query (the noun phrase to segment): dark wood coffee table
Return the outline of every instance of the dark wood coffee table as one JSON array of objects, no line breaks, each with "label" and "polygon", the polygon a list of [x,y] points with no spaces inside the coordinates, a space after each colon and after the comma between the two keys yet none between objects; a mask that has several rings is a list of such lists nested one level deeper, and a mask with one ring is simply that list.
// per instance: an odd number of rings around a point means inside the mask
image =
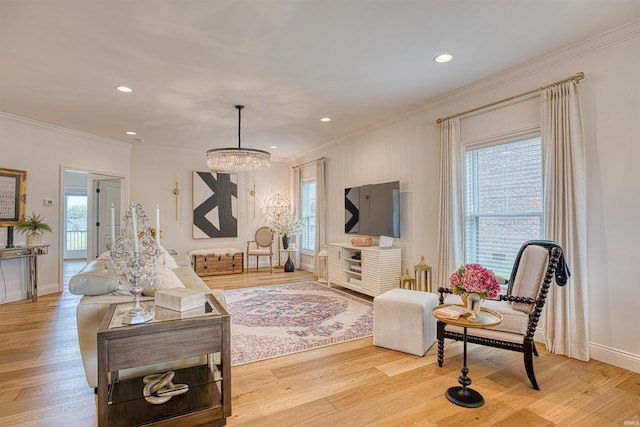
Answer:
[{"label": "dark wood coffee table", "polygon": [[[467,364],[467,328],[485,328],[495,326],[501,323],[503,319],[501,314],[493,310],[482,307],[480,313],[478,313],[478,321],[473,322],[466,319],[468,315],[461,316],[457,319],[453,319],[442,317],[435,314],[437,310],[450,306],[450,304],[435,307],[432,312],[433,316],[439,321],[456,326],[462,327],[464,331],[463,338],[463,366],[461,370],[462,375],[457,379],[461,386],[455,386],[448,389],[445,394],[448,400],[462,407],[473,408],[481,407],[484,403],[484,399],[480,393],[470,388],[472,381],[467,375],[469,371]],[[463,307],[460,303],[458,306]]]},{"label": "dark wood coffee table", "polygon": [[[121,324],[120,317],[129,310],[126,304],[113,304],[98,329],[98,412],[99,426],[131,426],[144,425],[163,426],[224,425],[231,414],[230,317],[224,308],[212,295],[206,295],[206,307],[182,313],[156,307],[153,320],[144,324],[130,326]],[[144,382],[141,377],[118,380],[118,370],[206,355],[202,364],[182,369],[174,369],[175,375],[173,382],[177,384],[187,384],[190,388],[185,394],[174,396],[166,403],[152,404],[146,401],[143,395]],[[220,353],[219,365],[214,364],[213,353]]]}]

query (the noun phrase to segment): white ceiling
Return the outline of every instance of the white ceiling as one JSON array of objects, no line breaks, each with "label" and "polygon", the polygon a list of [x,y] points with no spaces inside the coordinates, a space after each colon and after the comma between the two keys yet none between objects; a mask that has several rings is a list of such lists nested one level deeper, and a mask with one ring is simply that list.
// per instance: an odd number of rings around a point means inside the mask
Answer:
[{"label": "white ceiling", "polygon": [[[242,113],[242,147],[270,150],[275,158],[288,158],[406,112],[450,91],[519,64],[599,34],[640,17],[640,0],[181,0],[0,0],[0,111],[128,143],[167,147],[186,147],[203,150],[237,145],[237,103],[246,105]],[[441,52],[453,53],[454,61],[438,65],[432,59]],[[118,85],[131,86],[135,92],[123,95],[113,88]],[[334,119],[328,123],[319,122],[324,115]],[[124,135],[129,129],[139,133],[135,136]]]}]

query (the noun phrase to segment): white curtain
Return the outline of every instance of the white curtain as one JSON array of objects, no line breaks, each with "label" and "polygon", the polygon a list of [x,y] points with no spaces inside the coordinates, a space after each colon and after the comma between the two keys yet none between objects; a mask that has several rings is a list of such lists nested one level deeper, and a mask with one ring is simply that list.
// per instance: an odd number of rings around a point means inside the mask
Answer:
[{"label": "white curtain", "polygon": [[463,195],[462,181],[464,174],[462,169],[464,164],[464,152],[460,139],[460,123],[458,117],[446,120],[441,123],[441,150],[440,173],[441,182],[440,186],[439,203],[438,261],[435,273],[435,288],[442,286],[448,287],[448,278],[464,260],[464,245],[463,232],[464,228]]},{"label": "white curtain", "polygon": [[576,81],[570,81],[543,90],[541,99],[542,119],[543,180],[545,203],[545,237],[562,246],[572,276],[566,286],[561,287],[554,285],[550,289],[543,322],[547,349],[552,352],[585,361],[589,360],[588,278],[587,274],[586,173],[586,163],[582,119]]},{"label": "white curtain", "polygon": [[[315,238],[315,255],[316,259],[314,264],[316,269],[318,268],[318,262],[317,258],[318,254],[324,247],[326,243],[326,208],[327,204],[326,189],[326,158],[321,158],[316,163],[316,215]],[[316,275],[318,275],[319,271],[315,271]]]},{"label": "white curtain", "polygon": [[293,175],[294,197],[294,214],[297,219],[302,219],[302,174],[300,168],[294,166],[293,171]]}]

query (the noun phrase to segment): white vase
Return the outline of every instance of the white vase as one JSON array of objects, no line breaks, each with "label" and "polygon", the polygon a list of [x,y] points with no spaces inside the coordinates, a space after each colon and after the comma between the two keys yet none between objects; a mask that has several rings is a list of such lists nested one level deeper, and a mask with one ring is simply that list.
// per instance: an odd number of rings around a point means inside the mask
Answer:
[{"label": "white vase", "polygon": [[31,247],[34,246],[38,246],[42,245],[42,235],[37,233],[32,233],[27,235],[27,246]]}]

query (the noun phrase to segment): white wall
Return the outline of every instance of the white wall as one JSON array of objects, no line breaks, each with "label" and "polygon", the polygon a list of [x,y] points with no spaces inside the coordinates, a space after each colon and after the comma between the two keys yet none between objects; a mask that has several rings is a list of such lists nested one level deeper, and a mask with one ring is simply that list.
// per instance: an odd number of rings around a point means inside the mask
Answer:
[{"label": "white wall", "polygon": [[[61,222],[63,202],[61,187],[62,177],[61,166],[82,170],[87,169],[128,176],[130,165],[130,149],[128,145],[53,126],[0,113],[0,167],[27,171],[27,214],[35,212],[43,216],[54,231],[45,235],[42,243],[50,245],[48,254],[40,257],[38,261],[39,271],[39,294],[45,294],[61,291],[60,277],[61,273],[60,253],[63,240]],[[26,269],[27,263],[24,258],[1,261],[4,274],[4,283],[0,275],[0,302],[6,289],[6,298],[4,302],[8,302],[26,298]],[[25,244],[26,237],[16,232],[13,239],[16,245]],[[0,227],[0,244],[5,245],[7,240],[5,227]],[[43,206],[44,198],[54,199],[54,206]]]},{"label": "white wall", "polygon": [[[552,54],[459,90],[401,117],[309,153],[298,159],[298,164],[324,154],[328,159],[327,169],[329,200],[328,241],[345,241],[349,238],[343,232],[344,213],[343,189],[355,185],[401,180],[401,237],[395,244],[403,250],[403,268],[416,264],[422,254],[432,267],[436,264],[439,170],[439,128],[435,120],[563,79],[583,70],[586,76],[579,86],[586,137],[588,184],[588,262],[590,313],[590,349],[593,358],[640,372],[640,334],[636,333],[638,286],[633,268],[640,258],[640,223],[636,220],[640,205],[640,176],[636,172],[640,159],[640,86],[637,81],[640,71],[640,20],[568,49]],[[506,106],[465,117],[462,121],[463,139],[475,140],[509,130],[520,129],[540,124],[536,98],[528,97]]]},{"label": "white wall", "polygon": [[[159,205],[161,212],[161,228],[163,232],[162,246],[182,252],[188,252],[196,249],[233,247],[245,251],[248,240],[253,240],[256,229],[270,224],[270,219],[264,210],[266,201],[277,193],[285,194],[292,201],[291,182],[291,163],[272,160],[270,169],[252,173],[238,173],[238,238],[192,239],[192,172],[208,171],[205,152],[192,150],[159,149],[136,145],[132,154],[132,176],[131,201],[141,203],[144,209],[151,214],[152,221],[151,225],[155,224],[155,206]],[[176,197],[173,193],[177,176],[180,192],[178,200],[178,219],[176,219]],[[268,265],[267,257],[260,257],[261,265]],[[255,198],[250,193],[255,183]],[[255,257],[250,264],[255,268]]]}]

